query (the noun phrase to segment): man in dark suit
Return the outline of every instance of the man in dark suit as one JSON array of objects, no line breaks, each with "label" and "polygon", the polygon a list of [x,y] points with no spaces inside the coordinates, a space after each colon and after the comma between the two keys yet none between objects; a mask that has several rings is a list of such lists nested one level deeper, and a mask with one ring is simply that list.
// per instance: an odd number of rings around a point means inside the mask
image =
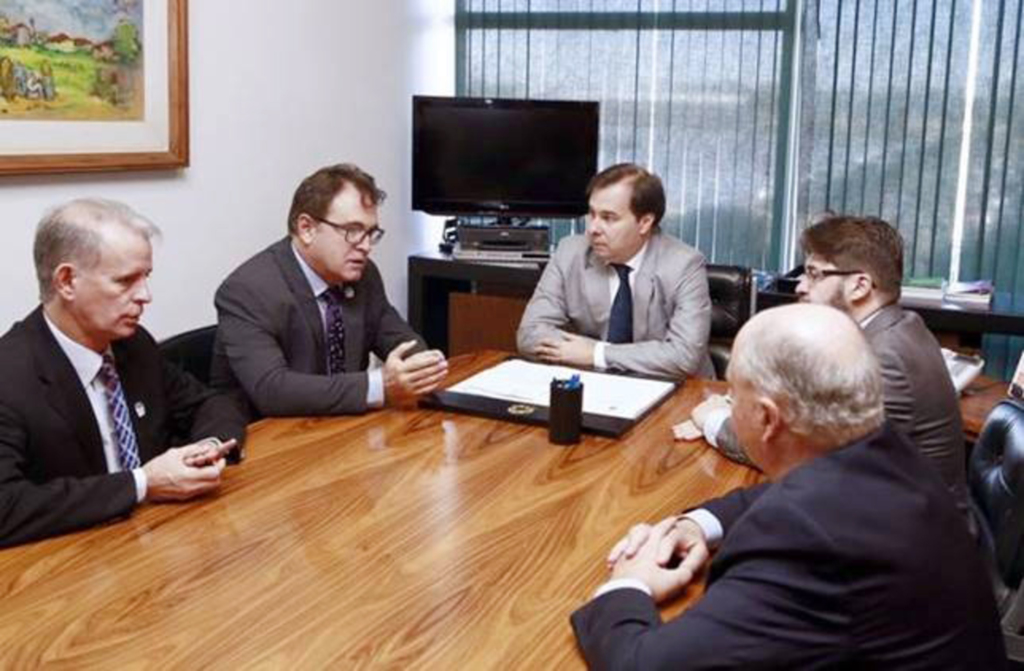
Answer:
[{"label": "man in dark suit", "polygon": [[[823,305],[792,305],[759,313],[739,332],[728,371],[735,428],[751,459],[771,481],[706,503],[702,508],[647,526],[635,526],[608,556],[612,577],[591,602],[572,615],[572,624],[587,662],[594,668],[635,669],[775,668],[782,669],[1000,669],[1005,667],[1005,653],[991,586],[980,557],[938,475],[916,448],[884,421],[880,367],[856,325],[838,311]],[[717,543],[721,545],[709,569],[706,592],[695,606],[671,622],[662,623],[656,605],[687,585]]]},{"label": "man in dark suit", "polygon": [[[886,418],[905,434],[939,470],[973,535],[977,527],[970,511],[965,470],[965,446],[957,397],[938,343],[917,314],[898,306],[903,268],[903,243],[898,231],[879,218],[827,215],[805,230],[801,239],[806,261],[797,291],[801,301],[834,306],[858,322],[881,365]],[[728,420],[728,408],[713,399],[694,410],[693,419],[703,429],[707,440],[732,459],[749,463]]]},{"label": "man in dark suit", "polygon": [[[400,404],[434,390],[447,373],[447,363],[441,352],[424,350],[422,341],[388,302],[379,271],[369,258],[370,249],[385,232],[378,226],[378,208],[385,196],[372,177],[354,165],[342,164],[323,168],[306,178],[295,191],[289,215],[289,235],[245,262],[226,279],[214,297],[219,321],[210,379],[216,388],[243,389],[258,416],[356,414],[387,403]],[[371,351],[385,361],[383,367],[367,371]]]},{"label": "man in dark suit", "polygon": [[0,367],[5,379],[0,388],[0,545],[12,545],[79,529],[127,515],[142,501],[183,500],[214,490],[218,486],[226,455],[244,436],[246,418],[242,406],[210,391],[192,377],[162,359],[153,339],[138,323],[151,298],[147,281],[152,268],[151,238],[158,230],[124,204],[100,200],[78,200],[54,209],[43,218],[37,230],[34,252],[42,304],[0,339]]}]

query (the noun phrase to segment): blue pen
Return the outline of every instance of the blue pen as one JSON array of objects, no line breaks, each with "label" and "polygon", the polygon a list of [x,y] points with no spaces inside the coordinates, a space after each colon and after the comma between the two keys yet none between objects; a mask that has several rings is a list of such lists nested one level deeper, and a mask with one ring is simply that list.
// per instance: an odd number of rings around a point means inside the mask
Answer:
[{"label": "blue pen", "polygon": [[578,374],[573,374],[567,382],[566,387],[573,390],[577,389],[581,386],[580,375]]}]

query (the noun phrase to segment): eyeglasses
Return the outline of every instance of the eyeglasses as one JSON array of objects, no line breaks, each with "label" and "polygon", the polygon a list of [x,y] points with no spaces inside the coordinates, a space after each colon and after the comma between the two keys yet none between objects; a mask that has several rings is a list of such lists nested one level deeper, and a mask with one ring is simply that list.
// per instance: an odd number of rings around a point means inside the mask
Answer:
[{"label": "eyeglasses", "polygon": [[806,266],[802,275],[811,283],[816,283],[827,277],[834,276],[848,276],[863,273],[859,270],[822,269],[812,266]]},{"label": "eyeglasses", "polygon": [[327,225],[344,234],[344,238],[349,244],[356,245],[361,244],[364,240],[368,238],[371,245],[375,245],[380,241],[386,231],[378,226],[368,228],[356,223],[342,224],[335,223],[315,216],[309,216],[320,223]]}]

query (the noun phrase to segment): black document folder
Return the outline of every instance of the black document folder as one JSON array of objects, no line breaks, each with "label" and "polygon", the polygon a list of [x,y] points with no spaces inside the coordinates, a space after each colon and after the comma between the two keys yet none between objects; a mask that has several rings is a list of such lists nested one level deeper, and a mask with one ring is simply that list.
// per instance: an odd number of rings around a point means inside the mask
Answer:
[{"label": "black document folder", "polygon": [[[440,409],[520,423],[547,426],[549,421],[549,407],[488,397],[448,391],[439,391],[428,395],[420,400],[420,405],[424,407]],[[606,371],[597,371],[602,374],[669,382],[673,385],[671,390],[634,419],[588,413],[584,412],[582,418],[582,431],[609,437],[619,437],[640,421],[667,399],[672,396],[682,383],[674,380]]]}]

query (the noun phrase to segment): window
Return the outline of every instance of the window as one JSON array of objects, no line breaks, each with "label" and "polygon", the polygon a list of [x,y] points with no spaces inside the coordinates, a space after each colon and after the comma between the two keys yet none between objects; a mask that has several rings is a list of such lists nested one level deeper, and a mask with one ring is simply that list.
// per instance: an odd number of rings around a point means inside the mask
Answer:
[{"label": "window", "polygon": [[[1024,311],[1024,83],[1016,80],[1024,58],[1020,48],[1023,0],[853,0],[843,3],[791,0],[460,0],[457,6],[457,90],[460,95],[599,100],[602,106],[600,165],[634,160],[663,176],[669,203],[664,228],[701,250],[713,262],[781,270],[795,262],[797,233],[810,214],[826,209],[880,215],[898,227],[906,240],[905,274],[995,280],[998,308]],[[1018,357],[1022,339],[986,338],[987,373],[1008,376]]]}]

